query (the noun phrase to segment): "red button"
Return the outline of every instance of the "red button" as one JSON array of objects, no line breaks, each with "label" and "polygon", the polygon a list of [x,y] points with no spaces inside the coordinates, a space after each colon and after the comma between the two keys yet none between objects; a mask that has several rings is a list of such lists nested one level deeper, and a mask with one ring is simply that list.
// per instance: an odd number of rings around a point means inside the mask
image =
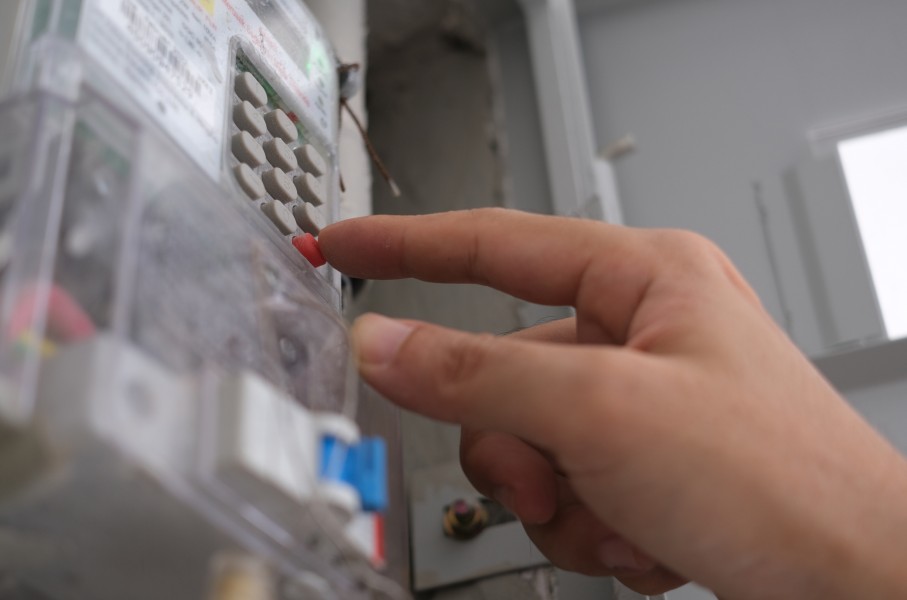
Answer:
[{"label": "red button", "polygon": [[316,268],[325,265],[327,261],[322,253],[317,240],[312,234],[306,234],[303,236],[298,236],[292,240],[293,246]]}]

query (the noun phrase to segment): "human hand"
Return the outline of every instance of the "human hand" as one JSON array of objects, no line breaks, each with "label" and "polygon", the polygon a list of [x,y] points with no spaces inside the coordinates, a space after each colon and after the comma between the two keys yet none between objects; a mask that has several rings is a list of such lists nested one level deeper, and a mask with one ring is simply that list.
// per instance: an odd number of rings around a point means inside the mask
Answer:
[{"label": "human hand", "polygon": [[[663,567],[624,540],[598,518],[574,493],[566,476],[548,454],[507,433],[463,427],[461,431],[460,460],[465,472],[478,491],[502,504],[519,517],[532,541],[560,568],[593,576],[614,576],[635,591],[648,595],[661,594],[687,582]],[[576,344],[576,322],[573,318],[539,325],[509,334],[509,338],[561,344]]]},{"label": "human hand", "polygon": [[905,556],[907,475],[903,459],[836,394],[776,326],[737,271],[714,245],[693,234],[668,231],[642,231],[579,220],[546,218],[494,209],[423,217],[378,217],[349,221],[325,229],[320,239],[323,252],[334,267],[351,275],[378,279],[412,277],[439,282],[477,282],[536,303],[575,306],[577,321],[513,337],[475,336],[420,323],[366,316],[354,325],[353,336],[363,378],[396,403],[427,416],[464,426],[463,465],[478,488],[513,507],[542,551],[557,565],[593,575],[611,573],[619,536],[641,550],[630,555],[638,570],[616,569],[626,584],[645,593],[664,591],[682,582],[676,572],[733,599],[895,597],[907,595],[901,569]]}]

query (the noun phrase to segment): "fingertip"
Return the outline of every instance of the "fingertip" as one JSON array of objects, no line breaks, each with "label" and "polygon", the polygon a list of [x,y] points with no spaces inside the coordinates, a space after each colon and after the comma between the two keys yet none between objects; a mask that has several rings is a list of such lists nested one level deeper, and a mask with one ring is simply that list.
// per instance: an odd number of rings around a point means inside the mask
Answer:
[{"label": "fingertip", "polygon": [[413,324],[392,319],[376,314],[371,313],[358,318],[354,323],[350,332],[355,357],[361,369],[378,368],[390,364],[395,358],[404,342],[409,338],[415,328]]},{"label": "fingertip", "polygon": [[327,226],[320,231],[318,237],[322,251],[329,260],[330,262],[330,255],[334,253],[335,245],[335,241],[340,237],[334,234],[336,233],[338,227],[342,227],[340,223],[336,223]]},{"label": "fingertip", "polygon": [[363,220],[372,218],[374,217],[354,217],[352,218],[346,219],[330,224],[323,228],[319,234],[319,238],[326,234],[332,244],[346,231],[357,227]]},{"label": "fingertip", "polygon": [[356,245],[349,242],[360,238],[356,233],[361,218],[352,218],[329,225],[320,231],[318,238],[320,248],[329,264],[343,271],[350,259],[356,253]]}]

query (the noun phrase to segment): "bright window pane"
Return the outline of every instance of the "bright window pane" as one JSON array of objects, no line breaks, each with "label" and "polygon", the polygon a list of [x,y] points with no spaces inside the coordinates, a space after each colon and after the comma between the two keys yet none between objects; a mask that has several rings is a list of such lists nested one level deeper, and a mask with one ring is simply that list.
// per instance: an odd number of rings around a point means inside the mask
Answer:
[{"label": "bright window pane", "polygon": [[844,141],[838,146],[858,224],[889,337],[894,338],[907,337],[907,127]]}]

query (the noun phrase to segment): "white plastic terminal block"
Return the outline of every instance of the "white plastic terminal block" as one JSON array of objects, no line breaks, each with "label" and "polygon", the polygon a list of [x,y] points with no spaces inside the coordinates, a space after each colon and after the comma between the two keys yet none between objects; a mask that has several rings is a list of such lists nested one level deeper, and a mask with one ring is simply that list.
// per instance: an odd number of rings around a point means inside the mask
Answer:
[{"label": "white plastic terminal block", "polygon": [[355,516],[347,526],[345,532],[346,538],[359,555],[368,560],[376,567],[381,568],[386,565],[386,557],[382,538],[384,524],[382,515],[375,513],[362,513]]},{"label": "white plastic terminal block", "polygon": [[58,443],[68,438],[76,442],[93,438],[100,439],[130,454],[137,463],[166,477],[185,469],[191,462],[192,435],[195,389],[192,383],[165,368],[150,357],[122,340],[104,335],[65,348],[43,365],[40,380],[41,420]]},{"label": "white plastic terminal block", "polygon": [[218,477],[242,497],[264,513],[284,518],[295,519],[300,507],[314,502],[328,504],[337,516],[346,521],[360,511],[361,505],[357,491],[351,486],[338,482],[323,483],[319,479],[323,435],[333,436],[338,433],[358,439],[358,427],[343,417],[314,415],[256,375],[245,373],[222,382],[219,395],[218,434],[215,467]]},{"label": "white plastic terminal block", "polygon": [[360,435],[358,426],[345,416],[335,413],[314,413],[313,416],[322,435],[335,438],[348,446],[352,446],[356,444],[360,441]]}]

